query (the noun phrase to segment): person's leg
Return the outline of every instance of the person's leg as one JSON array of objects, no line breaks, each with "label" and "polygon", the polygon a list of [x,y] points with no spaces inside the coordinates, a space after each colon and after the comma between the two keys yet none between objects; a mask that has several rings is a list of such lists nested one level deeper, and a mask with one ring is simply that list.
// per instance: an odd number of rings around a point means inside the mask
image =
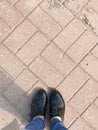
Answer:
[{"label": "person's leg", "polygon": [[44,118],[39,117],[35,117],[23,130],[43,130],[45,126],[44,122]]},{"label": "person's leg", "polygon": [[49,101],[50,109],[50,130],[67,130],[67,129],[63,123],[64,122],[62,122],[64,118],[65,108],[65,104],[64,100],[62,96],[57,90],[53,89],[54,90],[51,90]]},{"label": "person's leg", "polygon": [[37,90],[33,96],[31,106],[31,115],[30,113],[31,117],[31,122],[22,130],[43,130],[45,125],[44,124],[44,119],[46,110],[47,102],[47,97],[46,92],[42,89],[38,89],[40,90]]},{"label": "person's leg", "polygon": [[60,119],[55,118],[51,120],[51,125],[50,123],[51,127],[50,125],[50,130],[68,130]]}]

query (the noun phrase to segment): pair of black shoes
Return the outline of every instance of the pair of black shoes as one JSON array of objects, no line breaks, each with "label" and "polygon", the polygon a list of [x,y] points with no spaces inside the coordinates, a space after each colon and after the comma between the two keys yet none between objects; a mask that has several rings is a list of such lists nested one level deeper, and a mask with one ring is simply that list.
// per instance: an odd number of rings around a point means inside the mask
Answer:
[{"label": "pair of black shoes", "polygon": [[[34,94],[33,100],[32,98],[31,109],[31,117],[32,119],[37,116],[42,116],[46,117],[45,116],[47,105],[47,101],[48,103],[47,99],[47,95],[45,91],[46,90],[40,89]],[[65,109],[65,104],[63,99],[61,95],[57,90],[53,89],[53,91],[52,89],[49,97],[49,105],[50,109],[49,116],[50,114],[50,119],[57,116],[61,118],[63,120]]]}]

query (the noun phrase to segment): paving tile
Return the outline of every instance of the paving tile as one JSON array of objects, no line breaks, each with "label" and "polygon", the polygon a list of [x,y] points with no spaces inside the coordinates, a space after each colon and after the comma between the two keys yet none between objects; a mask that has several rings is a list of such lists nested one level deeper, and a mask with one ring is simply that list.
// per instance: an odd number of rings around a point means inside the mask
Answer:
[{"label": "paving tile", "polygon": [[70,130],[79,130],[77,129],[82,130],[95,130],[82,118],[78,118],[74,123],[69,129]]},{"label": "paving tile", "polygon": [[3,93],[4,91],[13,80],[14,79],[3,70],[0,68],[0,92]]},{"label": "paving tile", "polygon": [[64,54],[61,50],[57,48],[54,44],[50,44],[45,50],[42,54],[42,56],[44,56],[48,62],[49,61],[58,71],[59,69],[59,73],[60,71],[64,76],[68,76],[67,75],[75,66],[75,64],[65,55]]},{"label": "paving tile", "polygon": [[4,93],[5,96],[12,102],[17,104],[26,92],[31,88],[33,84],[35,84],[38,79],[28,70],[26,68],[20,75],[9,87]]},{"label": "paving tile", "polygon": [[60,32],[61,28],[54,20],[41,9],[39,7],[34,11],[33,12],[29,17],[30,20],[44,33],[51,39],[53,38]]},{"label": "paving tile", "polygon": [[30,69],[39,77],[44,81],[46,81],[44,82],[48,84],[47,85],[54,87],[56,87],[60,82],[63,78],[63,76],[50,65],[46,60],[41,57],[39,57],[30,65]]},{"label": "paving tile", "polygon": [[7,36],[10,31],[10,29],[8,25],[1,19],[0,20],[0,42]]},{"label": "paving tile", "polygon": [[[14,118],[11,114],[6,112],[5,110],[3,111],[1,107],[0,107],[0,116],[1,114],[0,119],[0,129],[4,127],[5,125],[6,127],[6,123],[7,124],[13,120]],[[1,104],[6,100],[2,100],[4,99],[0,97],[0,106],[2,105]],[[6,117],[6,119],[3,118]],[[7,104],[7,106],[8,106],[8,105]],[[4,115],[3,116],[3,114],[4,114]],[[8,121],[8,119],[9,119],[9,120]]]},{"label": "paving tile", "polygon": [[54,40],[54,41],[58,47],[62,49],[64,51],[66,51],[73,43],[73,41],[74,43],[76,39],[83,33],[86,28],[84,26],[78,19],[75,19],[65,28],[64,29]]},{"label": "paving tile", "polygon": [[32,59],[33,61],[35,57],[39,55],[44,48],[49,44],[49,40],[42,34],[43,33],[37,32],[28,42],[17,54],[17,55],[24,63],[28,65],[30,62],[31,64]]},{"label": "paving tile", "polygon": [[63,0],[63,2],[64,6],[68,8],[70,10],[75,14],[79,12],[81,9],[82,7],[83,9],[84,5],[90,0],[73,0],[75,1],[71,0],[69,1]]},{"label": "paving tile", "polygon": [[15,107],[12,106],[10,102],[7,102],[9,101],[1,97],[0,98],[0,129],[4,127],[14,120],[16,117],[16,119],[18,122],[19,125],[23,120],[23,119],[20,114],[19,114],[15,108]]},{"label": "paving tile", "polygon": [[33,1],[31,0],[27,0],[23,1],[25,0],[20,0],[20,2],[19,0],[15,6],[17,8],[21,11],[24,16],[27,16],[39,3],[43,0],[33,0]]},{"label": "paving tile", "polygon": [[29,99],[25,96],[24,96],[21,101],[17,104],[17,108],[18,110],[21,114],[26,120],[30,120],[30,117],[31,107]]},{"label": "paving tile", "polygon": [[98,108],[98,96],[94,102],[94,103]]},{"label": "paving tile", "polygon": [[97,57],[98,59],[98,44],[92,51],[93,55]]},{"label": "paving tile", "polygon": [[95,105],[91,105],[86,111],[83,115],[83,117],[90,125],[91,123],[91,126],[97,130],[98,128],[98,121],[97,123],[98,119],[98,109]]},{"label": "paving tile", "polygon": [[18,123],[16,119],[14,119],[14,120],[4,127],[2,130],[19,130],[19,128]]},{"label": "paving tile", "polygon": [[4,42],[4,44],[7,45],[8,48],[11,49],[15,54],[22,46],[23,45],[24,45],[26,41],[28,41],[29,38],[35,33],[36,29],[29,21],[26,20],[19,26],[18,27]]},{"label": "paving tile", "polygon": [[74,121],[78,116],[78,113],[75,112],[70,105],[66,104],[65,114],[64,118],[64,122],[67,127],[69,127]]},{"label": "paving tile", "polygon": [[17,78],[14,82],[15,83],[19,86],[20,86],[20,88],[26,92],[31,88],[33,84],[34,84],[39,80],[33,75],[32,71],[31,73],[28,69],[25,69]]},{"label": "paving tile", "polygon": [[18,25],[23,19],[23,18],[19,12],[12,6],[6,1],[8,0],[4,0],[0,2],[0,17],[4,19],[12,29]]},{"label": "paving tile", "polygon": [[92,7],[97,13],[98,11],[98,1],[96,0],[90,0],[88,4],[88,6]]},{"label": "paving tile", "polygon": [[77,13],[77,15],[82,22],[84,22],[84,24],[90,28],[91,28],[91,29],[94,33],[94,34],[98,36],[98,23],[97,25],[98,21],[98,14],[93,8],[89,7],[89,5],[86,6],[86,7],[81,10],[81,13],[80,11],[78,15]]},{"label": "paving tile", "polygon": [[62,5],[59,1],[59,7],[51,7],[51,5],[49,1],[45,0],[44,0],[41,5],[42,8],[50,15],[63,27],[69,23],[72,19],[73,18],[73,14],[63,6]]},{"label": "paving tile", "polygon": [[78,68],[75,68],[65,80],[61,83],[57,89],[58,90],[60,91],[63,96],[63,97],[67,102],[77,91],[78,90],[79,90],[84,83],[88,80],[89,76],[85,73],[83,71],[81,68],[77,67]]},{"label": "paving tile", "polygon": [[18,59],[17,58],[17,57],[12,54],[6,47],[1,44],[0,45],[0,66],[6,70],[9,74],[15,78],[24,68],[25,67],[22,62]]},{"label": "paving tile", "polygon": [[20,101],[25,94],[25,91],[24,91],[20,88],[21,87],[16,84],[14,83],[10,85],[6,90],[7,91],[4,91],[3,95],[12,103],[15,105]]},{"label": "paving tile", "polygon": [[8,2],[14,5],[18,0],[8,0]]},{"label": "paving tile", "polygon": [[46,92],[48,91],[48,87],[43,81],[39,80],[39,81],[35,83],[32,87],[26,94],[27,97],[31,99],[29,100],[32,100],[32,96],[34,92],[35,89],[43,88]]},{"label": "paving tile", "polygon": [[98,87],[98,83],[94,82],[96,81],[90,80],[79,90],[81,91],[77,91],[79,92],[71,99],[69,103],[78,113],[82,113],[88,106],[98,95],[98,89],[97,85]]},{"label": "paving tile", "polygon": [[67,55],[68,55],[77,63],[79,63],[86,54],[95,46],[98,41],[98,39],[92,32],[88,30],[88,31],[85,32],[75,43],[76,44],[72,44],[74,45],[67,51]]},{"label": "paving tile", "polygon": [[89,55],[85,57],[85,58],[80,64],[81,67],[87,72],[95,79],[98,80],[98,59],[91,54],[89,54]]}]

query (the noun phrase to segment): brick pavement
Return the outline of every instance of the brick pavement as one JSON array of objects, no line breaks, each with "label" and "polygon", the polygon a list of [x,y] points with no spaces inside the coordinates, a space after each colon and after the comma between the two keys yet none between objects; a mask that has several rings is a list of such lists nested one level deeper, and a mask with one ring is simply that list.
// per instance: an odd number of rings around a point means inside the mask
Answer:
[{"label": "brick pavement", "polygon": [[47,92],[49,87],[55,88],[61,92],[63,96],[66,103],[66,110],[64,122],[69,130],[98,130],[98,124],[97,126],[98,118],[98,53],[98,1],[96,0],[34,0],[0,0],[0,129],[6,127],[4,130],[8,129],[12,129],[13,124],[17,124],[16,119],[21,129],[23,127],[28,123],[29,120],[30,104],[33,92],[34,89],[40,86],[44,88]]}]

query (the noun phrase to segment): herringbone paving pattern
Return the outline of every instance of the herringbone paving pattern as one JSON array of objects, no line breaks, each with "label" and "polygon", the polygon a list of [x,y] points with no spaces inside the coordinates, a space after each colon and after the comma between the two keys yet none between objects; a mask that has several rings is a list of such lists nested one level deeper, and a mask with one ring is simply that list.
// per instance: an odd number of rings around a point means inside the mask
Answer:
[{"label": "herringbone paving pattern", "polygon": [[0,128],[3,128],[16,118],[18,122],[21,129],[23,127],[29,122],[30,102],[32,97],[32,93],[35,88],[40,87],[44,88],[47,91],[49,87],[55,88],[61,92],[64,99],[66,103],[66,110],[64,122],[69,130],[98,130],[98,0],[33,0],[0,0]]}]

